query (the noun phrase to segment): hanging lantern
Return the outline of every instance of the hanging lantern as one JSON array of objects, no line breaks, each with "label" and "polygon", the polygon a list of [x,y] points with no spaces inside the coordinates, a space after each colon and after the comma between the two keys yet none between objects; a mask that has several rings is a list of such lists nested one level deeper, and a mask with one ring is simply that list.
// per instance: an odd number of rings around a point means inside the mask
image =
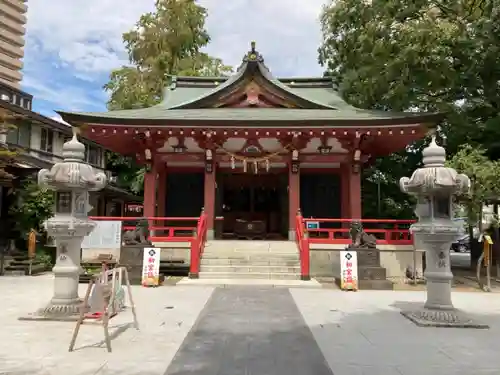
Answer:
[{"label": "hanging lantern", "polygon": [[245,158],[243,161],[243,172],[246,173],[247,171],[247,161]]},{"label": "hanging lantern", "polygon": [[233,155],[231,158],[231,168],[234,169],[235,169],[235,159]]},{"label": "hanging lantern", "polygon": [[254,166],[254,173],[257,174],[258,172],[258,162],[256,161],[253,162]]},{"label": "hanging lantern", "polygon": [[269,172],[270,168],[270,163],[268,158],[267,160],[266,158],[265,163],[266,172]]}]

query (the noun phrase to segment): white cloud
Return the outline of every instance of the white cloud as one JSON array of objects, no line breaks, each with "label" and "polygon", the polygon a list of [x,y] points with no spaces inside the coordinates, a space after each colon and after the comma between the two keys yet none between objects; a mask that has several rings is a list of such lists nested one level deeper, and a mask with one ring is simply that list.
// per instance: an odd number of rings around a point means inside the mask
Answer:
[{"label": "white cloud", "polygon": [[[94,84],[93,90],[102,92],[102,82],[111,70],[128,62],[122,41],[122,34],[132,28],[142,14],[153,9],[155,0],[124,1],[119,0],[29,0],[28,5],[28,39],[25,62],[25,78],[24,85],[33,88],[36,81],[47,88],[38,87],[45,97],[50,97],[52,102],[63,96],[60,90],[53,90],[52,72],[37,59],[41,56],[51,56],[51,69],[58,68],[70,69],[73,77]],[[210,54],[221,58],[228,64],[238,66],[252,39],[256,41],[258,50],[264,55],[267,65],[275,75],[309,76],[321,74],[322,70],[317,63],[317,48],[320,42],[320,30],[318,19],[322,4],[327,0],[199,0],[208,10],[207,28],[213,39],[207,50]],[[81,98],[73,97],[71,105],[85,107],[87,102],[96,102],[80,89]],[[58,100],[65,108],[69,103]]]},{"label": "white cloud", "polygon": [[77,110],[86,107],[96,107],[96,98],[92,99],[85,90],[79,87],[72,86],[61,84],[57,84],[53,82],[46,82],[30,76],[25,76],[23,80],[23,85],[29,88],[30,93],[34,94],[35,99],[43,100],[52,104],[57,109]]}]

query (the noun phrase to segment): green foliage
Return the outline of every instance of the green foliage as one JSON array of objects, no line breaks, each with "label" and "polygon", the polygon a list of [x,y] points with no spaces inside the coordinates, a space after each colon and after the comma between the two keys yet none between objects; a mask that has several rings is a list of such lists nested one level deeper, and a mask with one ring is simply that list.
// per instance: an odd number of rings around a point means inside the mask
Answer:
[{"label": "green foliage", "polygon": [[[447,114],[445,121],[440,125],[440,132],[446,136],[447,142],[446,148],[450,155],[456,154],[462,144],[469,144],[473,147],[482,146],[485,150],[485,155],[494,160],[500,158],[500,88],[500,38],[500,0],[490,0],[486,2],[464,1],[453,2],[422,0],[410,2],[399,0],[381,1],[335,0],[324,7],[321,17],[323,40],[319,50],[319,61],[326,69],[326,74],[334,77],[343,96],[349,103],[362,108],[401,111],[441,111]],[[407,169],[403,174],[411,174],[419,161],[421,144],[417,144],[396,156],[392,155],[376,163],[368,173],[383,175],[391,186],[389,197],[393,197],[399,207],[405,207],[405,199],[397,195],[394,184],[401,175],[401,168]],[[364,199],[370,206],[374,199]]]},{"label": "green foliage", "polygon": [[43,250],[40,250],[36,252],[35,256],[35,260],[40,262],[45,265],[47,269],[49,269],[53,266],[52,262],[52,258],[50,254]]},{"label": "green foliage", "polygon": [[129,191],[134,194],[142,195],[143,191],[143,179],[144,169],[139,166],[132,157],[127,157],[113,152],[107,151],[106,159],[107,163],[105,168],[114,172],[117,176],[117,180],[116,185],[121,188]]},{"label": "green foliage", "polygon": [[468,194],[458,198],[467,207],[468,219],[470,225],[476,225],[479,219],[483,205],[500,196],[500,184],[497,182],[500,181],[500,162],[496,161],[491,161],[486,155],[486,150],[468,145],[463,145],[455,155],[448,161],[447,165],[455,169],[460,173],[466,174],[471,180],[471,188]]},{"label": "green foliage", "polygon": [[[109,81],[103,88],[111,95],[107,105],[110,110],[141,108],[153,106],[161,101],[165,87],[169,86],[173,75],[196,76],[223,76],[232,73],[232,67],[225,65],[221,59],[207,55],[200,49],[208,45],[210,38],[205,26],[207,10],[192,0],[157,0],[154,12],[143,14],[132,30],[124,34],[123,38],[132,66],[124,66],[112,72]],[[144,169],[139,167],[133,160],[114,153],[108,153],[107,168],[118,175],[118,186],[127,189],[135,194],[142,194],[143,186]]]},{"label": "green foliage", "polygon": [[39,233],[45,232],[43,225],[44,221],[53,216],[54,200],[54,195],[52,191],[40,187],[34,178],[27,178],[18,189],[15,190],[16,198],[16,203],[10,208],[10,212],[15,222],[15,227],[22,238],[26,238],[32,228]]},{"label": "green foliage", "polygon": [[208,45],[210,38],[205,27],[207,10],[192,0],[157,0],[154,12],[143,14],[132,30],[124,34],[123,38],[132,66],[125,66],[112,72],[109,81],[103,88],[110,93],[108,108],[112,110],[148,107],[158,103],[162,97],[164,88],[170,84],[170,80],[173,75],[202,76],[219,76],[231,73],[232,68],[223,64],[221,59],[213,57],[199,50]]}]

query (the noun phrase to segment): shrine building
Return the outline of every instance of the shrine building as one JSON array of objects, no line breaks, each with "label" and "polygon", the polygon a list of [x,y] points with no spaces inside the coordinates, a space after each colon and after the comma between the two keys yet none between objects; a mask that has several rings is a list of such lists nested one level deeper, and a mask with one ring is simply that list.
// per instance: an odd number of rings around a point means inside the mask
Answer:
[{"label": "shrine building", "polygon": [[275,78],[253,43],[236,73],[229,77],[173,77],[171,85],[165,89],[163,101],[154,107],[95,113],[58,112],[65,121],[81,128],[85,137],[114,152],[132,156],[147,167],[144,182],[144,217],[199,217],[202,206],[207,216],[207,238],[239,238],[238,222],[259,222],[262,237],[268,239],[293,239],[295,235],[295,218],[299,208],[304,217],[360,219],[362,215],[362,167],[375,158],[397,152],[426,135],[429,127],[435,125],[442,117],[438,114],[389,112],[359,109],[347,104],[340,96],[331,78]]}]

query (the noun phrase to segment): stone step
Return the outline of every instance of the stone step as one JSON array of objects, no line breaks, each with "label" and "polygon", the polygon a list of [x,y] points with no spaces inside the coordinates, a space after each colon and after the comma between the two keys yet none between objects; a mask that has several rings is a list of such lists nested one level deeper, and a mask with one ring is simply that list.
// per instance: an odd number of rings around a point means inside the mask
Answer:
[{"label": "stone step", "polygon": [[[11,264],[10,264],[4,268],[5,272],[5,274],[12,275],[29,275],[29,266],[24,265],[20,266],[19,265],[15,266]],[[49,269],[43,264],[39,263],[37,264],[33,264],[31,268],[31,275],[34,275],[45,272]]]},{"label": "stone step", "polygon": [[290,273],[265,273],[251,272],[245,273],[223,272],[205,272],[201,271],[199,274],[199,279],[263,279],[296,280],[300,279],[300,274]]},{"label": "stone step", "polygon": [[215,266],[213,265],[209,266],[201,265],[200,271],[205,272],[215,272],[238,273],[264,273],[268,274],[283,273],[300,273],[300,266],[289,267],[275,266],[257,266],[253,265],[245,266],[227,266],[223,265]]},{"label": "stone step", "polygon": [[241,253],[262,253],[285,254],[296,254],[298,251],[296,244],[293,242],[285,241],[281,242],[267,241],[208,241],[205,246],[205,252],[232,253],[232,252]]},{"label": "stone step", "polygon": [[262,255],[260,254],[268,255],[281,256],[298,255],[299,253],[297,250],[291,251],[272,252],[268,251],[254,251],[236,250],[205,248],[204,253],[212,254],[216,254],[231,255],[231,254],[238,255]]},{"label": "stone step", "polygon": [[300,263],[299,259],[292,259],[274,258],[270,259],[264,258],[258,259],[236,258],[207,258],[203,257],[201,261],[201,265],[212,266],[210,265],[219,266],[227,266],[231,265],[238,266],[242,265],[243,266],[247,265],[260,266],[283,266],[294,267],[299,265]]},{"label": "stone step", "polygon": [[277,256],[275,255],[272,256],[268,255],[225,255],[207,254],[203,253],[202,259],[225,259],[237,261],[239,260],[244,261],[254,262],[261,261],[270,262],[277,261],[298,262],[300,258],[298,255]]}]

